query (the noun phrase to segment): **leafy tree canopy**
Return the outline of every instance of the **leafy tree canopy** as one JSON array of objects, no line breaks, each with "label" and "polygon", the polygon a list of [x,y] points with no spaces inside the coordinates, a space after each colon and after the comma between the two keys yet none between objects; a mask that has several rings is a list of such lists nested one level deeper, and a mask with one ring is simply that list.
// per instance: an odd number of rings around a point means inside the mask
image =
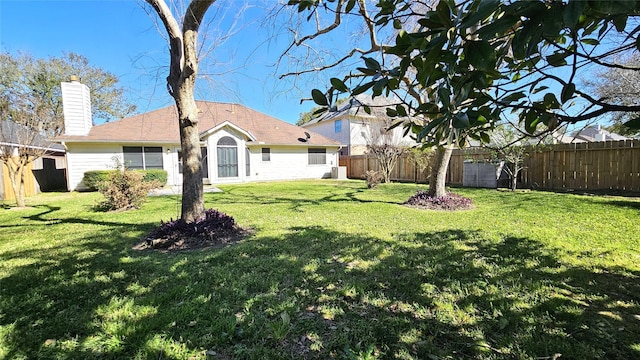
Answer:
[{"label": "leafy tree canopy", "polygon": [[13,54],[5,52],[0,54],[0,91],[4,97],[5,106],[10,106],[10,103],[20,97],[30,96],[37,97],[41,103],[46,101],[52,113],[52,120],[56,121],[60,127],[62,123],[62,101],[60,83],[69,80],[72,75],[78,76],[83,83],[88,86],[91,92],[92,113],[93,119],[107,121],[124,117],[135,112],[135,106],[126,99],[124,88],[118,86],[118,77],[102,69],[91,65],[86,57],[73,53],[67,53],[60,57],[52,57],[44,59],[37,59],[28,53]]},{"label": "leafy tree canopy", "polygon": [[[610,112],[640,112],[640,105],[622,103],[593,93],[579,80],[602,69],[623,69],[638,71],[636,67],[615,63],[615,57],[638,50],[640,3],[629,1],[519,1],[477,0],[460,1],[441,0],[418,14],[408,0],[378,0],[376,14],[369,15],[378,32],[392,27],[397,35],[393,44],[379,48],[385,56],[366,55],[362,57],[364,65],[342,78],[331,78],[331,87],[325,93],[315,90],[312,94],[315,102],[327,109],[340,93],[357,94],[370,91],[376,96],[394,93],[405,101],[387,111],[390,116],[404,116],[410,114],[426,120],[411,127],[419,139],[434,144],[464,144],[468,136],[488,143],[490,130],[501,117],[516,117],[527,132],[533,133],[541,126],[551,131],[563,124],[573,124],[599,117]],[[288,4],[297,6],[299,12],[318,12],[320,8],[332,7],[335,14],[357,14],[363,8],[354,0],[334,1],[292,0]],[[627,126],[640,127],[640,119],[625,122]],[[408,23],[408,18],[418,19]]]}]

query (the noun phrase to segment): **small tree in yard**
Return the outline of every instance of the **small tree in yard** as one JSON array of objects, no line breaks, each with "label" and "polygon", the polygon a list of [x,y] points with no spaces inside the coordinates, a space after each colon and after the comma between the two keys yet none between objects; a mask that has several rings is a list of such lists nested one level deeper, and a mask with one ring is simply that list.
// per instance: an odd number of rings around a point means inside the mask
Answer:
[{"label": "small tree in yard", "polygon": [[367,129],[361,133],[367,144],[366,155],[373,155],[376,159],[380,167],[384,183],[389,183],[391,174],[397,163],[399,158],[406,152],[406,146],[402,145],[400,136],[388,128],[392,125],[390,118],[377,121],[373,121],[367,124]]},{"label": "small tree in yard", "polygon": [[7,53],[0,53],[0,162],[7,167],[11,184],[16,198],[16,206],[25,207],[25,175],[29,164],[46,153],[53,143],[48,139],[60,135],[64,126],[60,82],[69,78],[73,71],[93,86],[92,111],[98,118],[106,119],[123,116],[134,111],[135,107],[127,103],[122,89],[117,87],[117,77],[99,68],[91,67],[86,58],[75,54],[68,54],[60,58],[36,59],[27,54],[14,55]]},{"label": "small tree in yard", "polygon": [[[525,169],[524,162],[525,158],[533,151],[539,150],[549,138],[549,136],[543,135],[538,139],[533,138],[523,135],[523,131],[510,124],[503,124],[498,126],[492,131],[491,138],[491,143],[483,146],[490,150],[493,158],[503,162],[503,169],[509,175],[510,181],[510,189],[514,192],[517,188],[517,179],[520,172]],[[541,133],[547,134],[545,130]]]},{"label": "small tree in yard", "polygon": [[498,151],[498,157],[505,163],[503,169],[506,171],[510,178],[510,189],[514,192],[517,188],[517,182],[518,174],[525,168],[523,164],[524,158],[529,154],[525,146],[519,145],[511,145]]}]

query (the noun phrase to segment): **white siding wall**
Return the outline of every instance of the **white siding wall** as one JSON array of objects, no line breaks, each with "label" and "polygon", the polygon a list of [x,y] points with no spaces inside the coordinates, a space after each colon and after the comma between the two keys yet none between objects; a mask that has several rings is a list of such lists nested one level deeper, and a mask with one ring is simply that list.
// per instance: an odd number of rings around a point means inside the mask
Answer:
[{"label": "white siding wall", "polygon": [[321,121],[317,123],[306,126],[304,127],[314,132],[339,142],[343,145],[348,145],[350,142],[350,119],[346,118],[345,119],[341,119],[342,123],[342,131],[337,133],[335,131],[335,120]]},{"label": "white siding wall", "polygon": [[[330,177],[332,167],[338,166],[338,161],[337,148],[333,149],[327,149],[327,153],[326,157],[327,161],[325,165],[308,165],[308,149],[305,147],[287,147],[265,146],[254,145],[250,148],[251,154],[251,178],[246,180],[255,181],[301,179],[308,179]],[[262,161],[262,147],[270,148],[271,155],[269,161]]]},{"label": "white siding wall", "polygon": [[[209,178],[211,183],[233,183],[251,181],[284,180],[297,179],[309,179],[330,177],[332,167],[338,166],[338,148],[328,148],[326,155],[326,165],[308,165],[308,148],[301,146],[288,146],[250,145],[250,176],[246,175],[246,142],[243,135],[230,128],[225,128],[211,135],[206,141],[208,153]],[[123,161],[122,146],[142,146],[138,144],[107,144],[67,143],[68,179],[69,190],[87,190],[82,181],[85,172],[91,170],[103,170],[112,169],[114,165],[113,157],[116,156]],[[219,178],[217,168],[217,141],[224,136],[229,136],[236,140],[238,148],[238,177],[228,178]],[[178,145],[145,144],[144,146],[163,146],[163,164],[168,176],[168,185],[182,185],[182,176],[178,171]],[[270,148],[271,154],[271,160],[267,162],[262,161],[262,147]]]},{"label": "white siding wall", "polygon": [[[118,157],[121,163],[123,160],[123,146],[143,146],[138,144],[100,144],[78,143],[67,143],[67,175],[68,187],[71,191],[75,190],[80,191],[87,189],[82,180],[85,172],[92,170],[106,170],[113,169],[114,165],[114,156]],[[183,177],[178,173],[178,159],[176,150],[177,146],[163,146],[160,144],[145,144],[144,146],[162,146],[163,150],[163,168],[167,171],[168,179],[168,185],[177,185],[181,183]]]},{"label": "white siding wall", "polygon": [[87,190],[82,180],[85,172],[91,170],[105,170],[113,168],[114,164],[113,157],[118,156],[122,162],[122,146],[115,144],[82,144],[68,143],[66,155],[67,157],[67,178],[69,190]]},{"label": "white siding wall", "polygon": [[[247,145],[244,135],[229,127],[225,127],[208,137],[206,141],[209,157],[209,178],[213,184],[255,181],[301,179],[330,177],[331,173],[331,168],[338,165],[337,149],[327,149],[327,163],[323,165],[308,165],[308,151],[306,147],[258,145],[254,144],[250,145],[250,175],[246,174],[246,151]],[[237,142],[238,166],[238,177],[218,177],[217,150],[217,141],[224,136],[232,137]],[[262,161],[262,147],[270,148],[271,160],[267,162]]]}]

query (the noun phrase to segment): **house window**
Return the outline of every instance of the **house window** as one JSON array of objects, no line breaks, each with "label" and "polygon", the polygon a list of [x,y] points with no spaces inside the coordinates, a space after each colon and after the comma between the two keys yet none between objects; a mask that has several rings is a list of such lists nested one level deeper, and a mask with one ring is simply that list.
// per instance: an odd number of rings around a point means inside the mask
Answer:
[{"label": "house window", "polygon": [[270,148],[262,148],[262,161],[270,161]]},{"label": "house window", "polygon": [[308,161],[309,165],[327,164],[326,163],[326,149],[324,148],[309,148],[308,151]]},{"label": "house window", "polygon": [[162,147],[130,147],[124,146],[123,151],[124,165],[130,169],[144,170],[145,169],[163,169],[163,158]]},{"label": "house window", "polygon": [[217,144],[218,175],[219,178],[230,177],[238,177],[238,158],[236,141],[232,137],[225,136],[220,139]]},{"label": "house window", "polygon": [[337,133],[338,133],[342,131],[342,120],[336,120],[334,123],[334,132]]}]

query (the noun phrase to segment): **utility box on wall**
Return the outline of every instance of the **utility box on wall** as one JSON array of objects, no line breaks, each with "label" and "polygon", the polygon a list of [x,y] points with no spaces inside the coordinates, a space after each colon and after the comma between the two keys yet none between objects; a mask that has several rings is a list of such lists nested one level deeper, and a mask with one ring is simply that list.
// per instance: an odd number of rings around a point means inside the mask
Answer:
[{"label": "utility box on wall", "polygon": [[496,189],[498,184],[498,180],[502,171],[502,163],[498,164],[482,162],[469,162],[465,161],[463,165],[463,187],[490,188]]}]

